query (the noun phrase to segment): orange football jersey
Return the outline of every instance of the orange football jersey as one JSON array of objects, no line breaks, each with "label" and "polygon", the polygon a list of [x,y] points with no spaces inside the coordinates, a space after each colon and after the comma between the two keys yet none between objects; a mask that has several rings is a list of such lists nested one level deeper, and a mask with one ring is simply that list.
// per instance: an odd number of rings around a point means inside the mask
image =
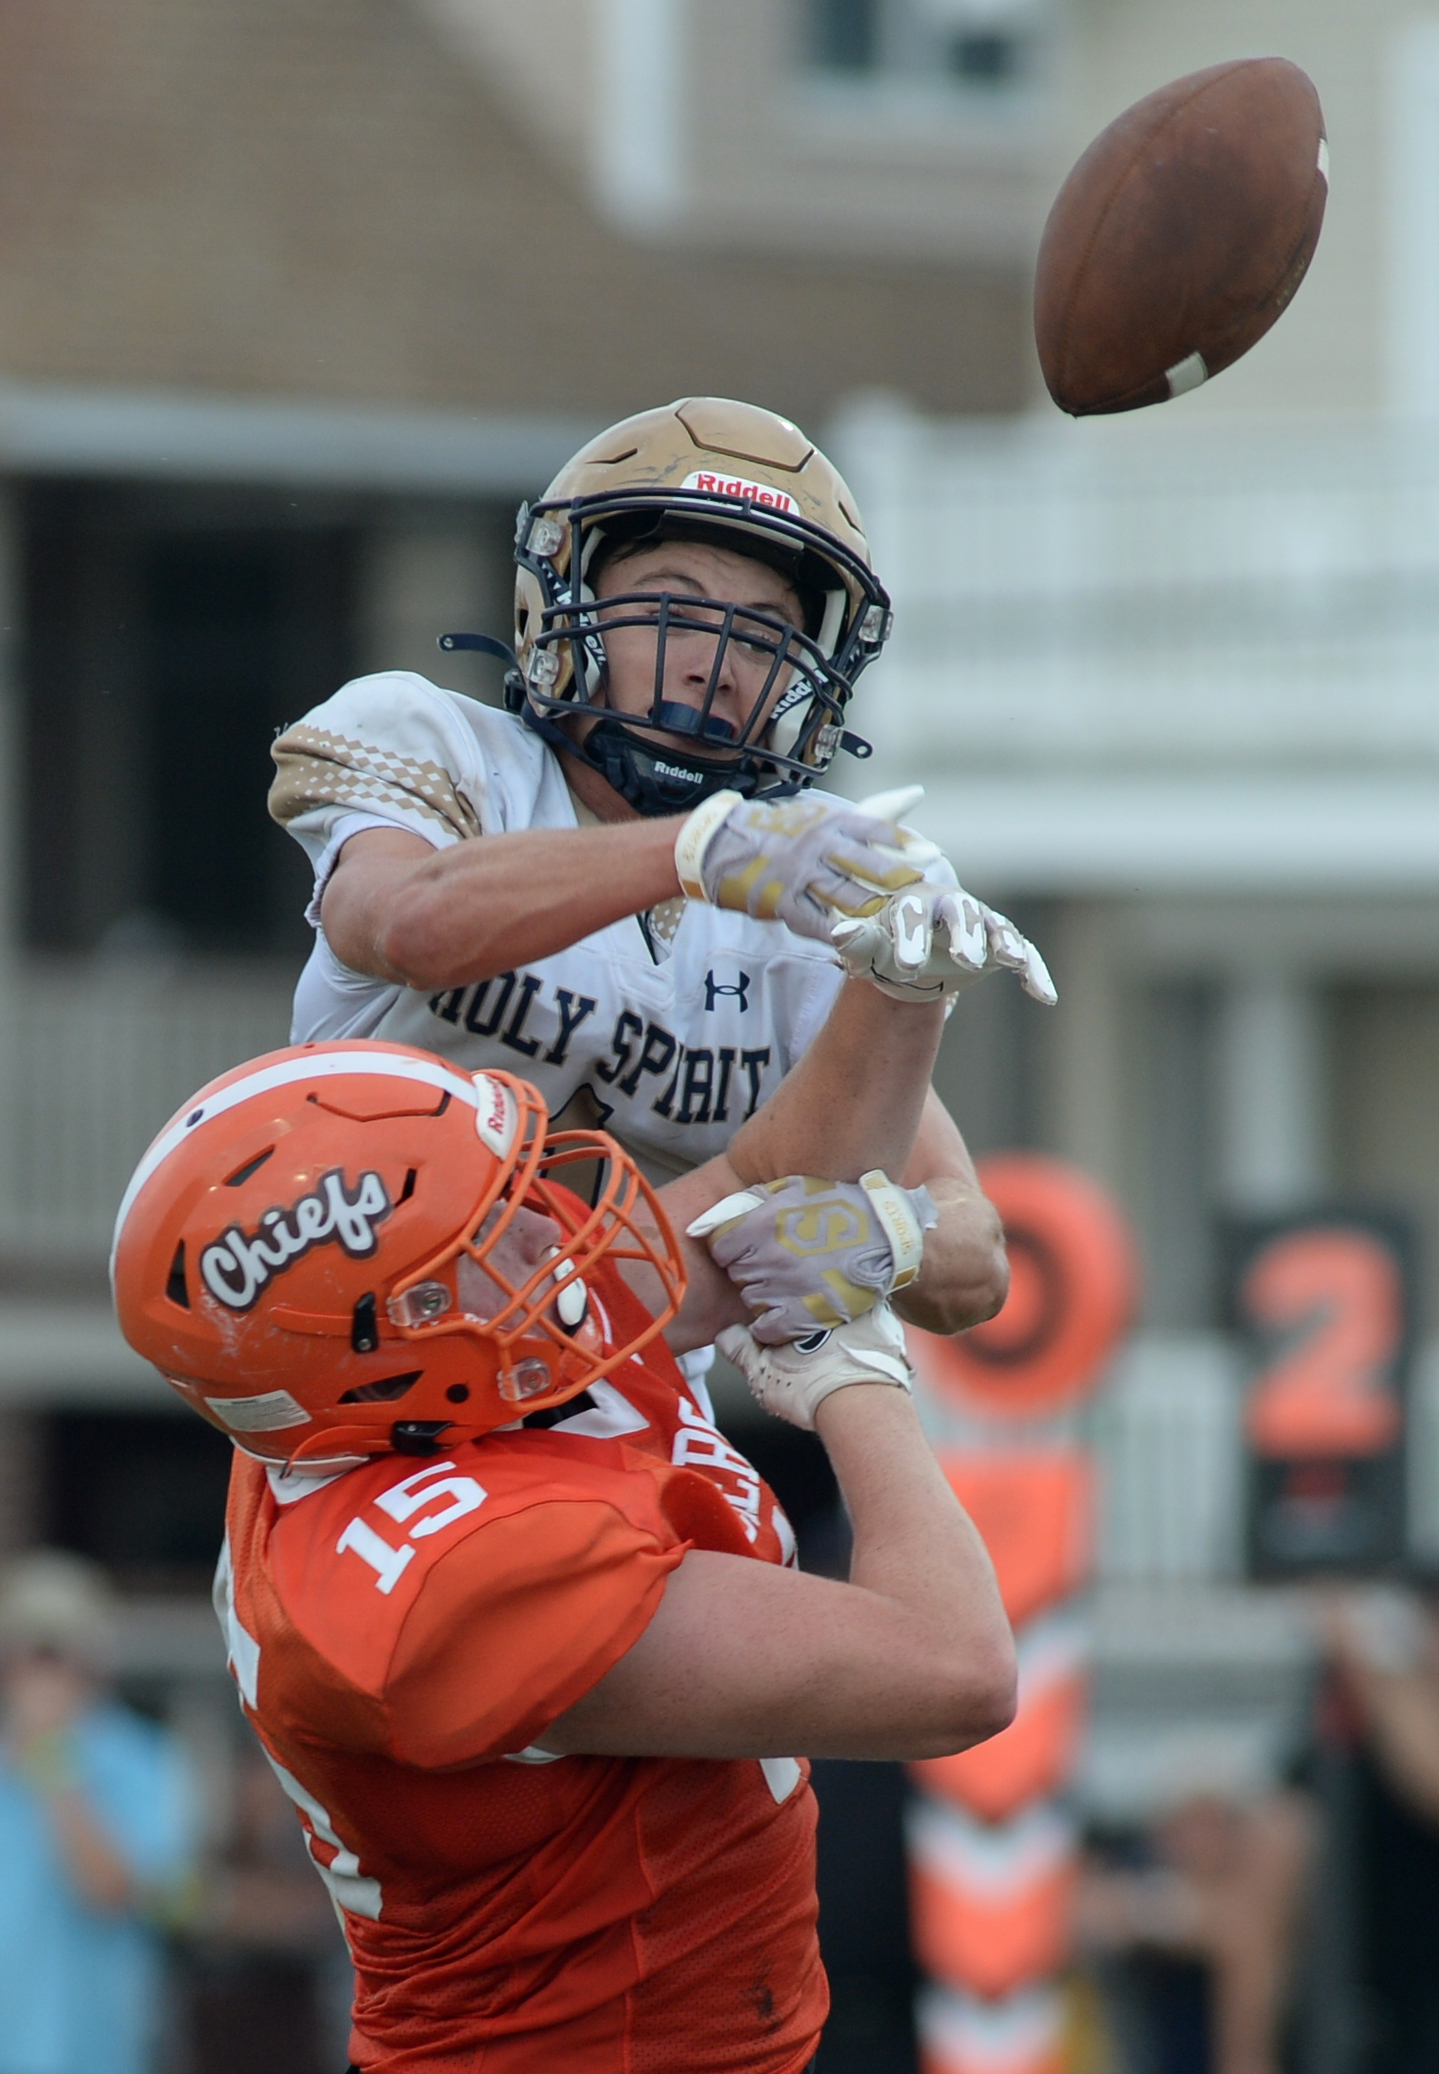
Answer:
[{"label": "orange football jersey", "polygon": [[[540,1426],[499,1432],[432,1459],[387,1454],[333,1479],[306,1484],[236,1455],[217,1595],[246,1712],[303,1820],[310,1852],[338,1903],[358,1974],[351,2057],[372,2074],[798,2074],[814,2052],[828,2002],[815,1931],[814,1800],[799,1762],[544,1757],[543,1728],[595,1684],[647,1626],[671,1572],[692,1545],[778,1563],[793,1559],[793,1537],[767,1486],[706,1417],[660,1342]],[[632,1329],[635,1301],[611,1269],[591,1285],[620,1332]]]}]

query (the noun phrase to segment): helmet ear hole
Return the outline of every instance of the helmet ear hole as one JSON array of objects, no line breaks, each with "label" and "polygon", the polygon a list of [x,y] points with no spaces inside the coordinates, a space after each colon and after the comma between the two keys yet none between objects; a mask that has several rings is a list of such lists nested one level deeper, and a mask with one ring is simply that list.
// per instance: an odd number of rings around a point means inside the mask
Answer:
[{"label": "helmet ear hole", "polygon": [[396,1453],[425,1457],[439,1453],[440,1437],[451,1425],[451,1421],[397,1421],[391,1428],[391,1445]]},{"label": "helmet ear hole", "polygon": [[185,1243],[182,1239],[177,1246],[168,1275],[165,1292],[169,1301],[186,1310],[190,1309],[186,1280],[186,1252]]},{"label": "helmet ear hole", "polygon": [[343,1393],[338,1401],[342,1404],[351,1404],[395,1401],[407,1394],[421,1378],[425,1371],[413,1371],[357,1386]]},{"label": "helmet ear hole", "polygon": [[350,1339],[352,1348],[356,1353],[366,1353],[376,1351],[379,1345],[379,1333],[376,1310],[376,1297],[374,1292],[366,1292],[356,1299],[353,1309]]},{"label": "helmet ear hole", "polygon": [[232,1188],[239,1187],[263,1166],[273,1155],[275,1148],[271,1145],[227,1177],[225,1185]]}]

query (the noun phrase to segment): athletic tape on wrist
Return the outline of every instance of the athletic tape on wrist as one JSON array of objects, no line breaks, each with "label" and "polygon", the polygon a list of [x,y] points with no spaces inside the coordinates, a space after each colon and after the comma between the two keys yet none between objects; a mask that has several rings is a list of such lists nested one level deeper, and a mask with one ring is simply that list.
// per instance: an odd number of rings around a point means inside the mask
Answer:
[{"label": "athletic tape on wrist", "polygon": [[741,804],[742,796],[730,789],[713,794],[699,804],[684,821],[676,837],[675,860],[681,886],[687,897],[702,902],[708,899],[701,876],[704,855],[710,841],[736,805]]},{"label": "athletic tape on wrist", "polygon": [[923,1256],[924,1229],[906,1191],[892,1182],[882,1170],[873,1170],[860,1176],[859,1184],[865,1191],[890,1244],[895,1270],[891,1290],[901,1290],[911,1285],[919,1274]]}]

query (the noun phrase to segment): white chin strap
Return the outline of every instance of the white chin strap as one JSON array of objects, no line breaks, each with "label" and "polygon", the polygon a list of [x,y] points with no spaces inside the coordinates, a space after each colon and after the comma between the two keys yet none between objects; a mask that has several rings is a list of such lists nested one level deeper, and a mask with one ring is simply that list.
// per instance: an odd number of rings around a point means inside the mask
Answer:
[{"label": "white chin strap", "polygon": [[[806,674],[800,675],[801,684],[807,687],[794,703],[778,714],[767,731],[766,745],[779,755],[792,756],[815,691]],[[843,588],[827,591],[825,609],[816,644],[826,660],[830,660],[836,652],[848,604],[848,593]]]}]

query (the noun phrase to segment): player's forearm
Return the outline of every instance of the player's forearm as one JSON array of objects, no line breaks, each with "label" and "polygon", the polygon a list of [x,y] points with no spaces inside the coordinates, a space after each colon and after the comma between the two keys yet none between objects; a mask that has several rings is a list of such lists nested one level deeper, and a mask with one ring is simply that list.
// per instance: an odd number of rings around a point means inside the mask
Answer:
[{"label": "player's forearm", "polygon": [[942,1336],[956,1333],[996,1315],[1007,1295],[1009,1278],[1003,1231],[997,1211],[977,1186],[952,1177],[930,1176],[926,1183],[939,1211],[939,1224],[925,1234],[923,1261],[918,1279],[894,1298],[895,1308],[907,1322]]},{"label": "player's forearm", "polygon": [[552,831],[530,830],[473,839],[421,856],[399,856],[382,832],[368,831],[352,839],[324,896],[322,917],[328,942],[342,962],[352,969],[423,990],[472,983],[557,953],[596,931],[679,894],[673,847],[679,822],[636,819],[602,827]]},{"label": "player's forearm", "polygon": [[[701,1213],[743,1185],[723,1155],[660,1187],[658,1193],[686,1269],[687,1288],[679,1311],[663,1335],[672,1352],[679,1353],[710,1345],[725,1326],[749,1322],[749,1314],[738,1286],[718,1267],[703,1244],[687,1236],[686,1225]],[[624,1264],[625,1279],[652,1312],[662,1299],[658,1277],[639,1262]]]},{"label": "player's forearm", "polygon": [[877,1167],[894,1176],[905,1172],[916,1140],[943,1029],[943,1007],[894,1002],[864,981],[846,983],[822,1031],[770,1100],[739,1131],[728,1148],[728,1160],[743,1183],[764,1182],[800,1172],[848,1182]]},{"label": "player's forearm", "polygon": [[1278,2074],[1280,2017],[1287,1972],[1286,1926],[1250,1921],[1246,1910],[1210,1954],[1214,2014],[1216,2074]]},{"label": "player's forearm", "polygon": [[884,1747],[877,1745],[871,1728],[851,1755],[913,1757],[943,1753],[995,1733],[1013,1718],[1015,1669],[1013,1643],[990,1558],[974,1526],[950,1489],[920,1428],[911,1399],[895,1389],[859,1387],[837,1390],[822,1401],[815,1415],[816,1428],[832,1464],[854,1530],[850,1583],[890,1601],[915,1650],[897,1650],[884,1703],[890,1721]]}]

